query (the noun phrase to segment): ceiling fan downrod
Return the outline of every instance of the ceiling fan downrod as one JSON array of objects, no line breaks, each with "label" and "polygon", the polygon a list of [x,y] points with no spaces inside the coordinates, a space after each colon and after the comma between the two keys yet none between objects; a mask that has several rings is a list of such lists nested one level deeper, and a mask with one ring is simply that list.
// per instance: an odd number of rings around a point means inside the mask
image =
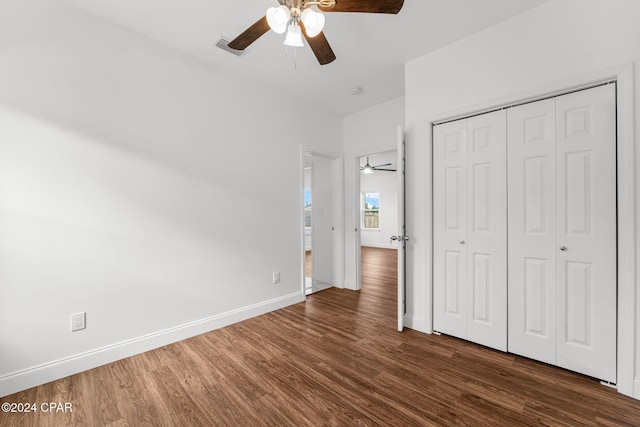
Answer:
[{"label": "ceiling fan downrod", "polygon": [[303,10],[309,7],[314,6],[319,6],[325,8],[332,8],[336,5],[336,0],[314,0],[310,1],[302,0],[281,0],[280,3],[285,5],[291,9],[296,8],[300,10]]},{"label": "ceiling fan downrod", "polygon": [[336,2],[335,0],[319,0],[321,1],[317,1],[307,2],[309,6],[316,5],[318,5],[325,8],[331,8],[335,6]]}]

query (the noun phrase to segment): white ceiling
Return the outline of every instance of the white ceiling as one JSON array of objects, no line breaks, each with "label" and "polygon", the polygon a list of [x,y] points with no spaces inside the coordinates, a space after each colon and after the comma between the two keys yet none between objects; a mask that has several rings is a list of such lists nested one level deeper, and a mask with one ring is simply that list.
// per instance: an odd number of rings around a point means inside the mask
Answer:
[{"label": "white ceiling", "polygon": [[[346,114],[400,96],[404,95],[404,64],[408,61],[426,54],[543,3],[549,0],[406,0],[399,15],[347,13],[327,13],[324,32],[337,57],[333,63],[320,67],[308,46],[291,51],[285,57],[284,36],[269,32],[252,44],[244,56],[237,57],[214,46],[221,35],[231,40],[264,15],[267,8],[278,4],[277,0],[62,0],[90,13],[104,18],[126,28],[238,73],[244,74],[313,101],[322,107],[340,114]],[[349,93],[352,87],[363,87],[363,92],[355,97]]]}]

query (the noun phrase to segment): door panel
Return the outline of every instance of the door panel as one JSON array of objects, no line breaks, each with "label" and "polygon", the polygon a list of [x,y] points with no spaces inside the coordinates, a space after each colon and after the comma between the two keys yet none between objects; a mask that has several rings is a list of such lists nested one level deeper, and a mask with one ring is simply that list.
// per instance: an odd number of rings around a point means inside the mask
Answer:
[{"label": "door panel", "polygon": [[506,138],[506,112],[502,110],[467,119],[467,133],[471,138],[468,145],[467,162],[468,177],[467,192],[467,205],[470,209],[467,220],[467,262],[469,287],[468,304],[470,309],[468,327],[468,339],[481,344],[504,351],[507,351],[507,259]]},{"label": "door panel", "polygon": [[[548,289],[549,285],[547,272],[548,268],[549,260],[543,259],[525,258],[524,263],[524,302],[524,310],[521,315],[524,317],[524,333],[542,338],[548,338],[549,334],[549,328],[547,310],[549,304]],[[554,360],[555,358],[555,342],[553,342],[554,350]]]},{"label": "door panel", "polygon": [[564,180],[566,184],[566,191],[564,191],[565,201],[566,231],[567,235],[590,235],[592,213],[591,186],[592,177],[591,174],[591,151],[583,151],[579,152],[565,153],[565,159],[563,167]]},{"label": "door panel", "polygon": [[472,225],[471,229],[475,232],[490,232],[490,179],[492,167],[490,163],[473,164],[472,187]]},{"label": "door panel", "polygon": [[467,220],[466,203],[467,199],[466,148],[467,142],[466,121],[455,121],[434,127],[433,141],[434,173],[433,189],[434,209],[434,330],[462,338],[467,338],[467,275],[466,248],[463,242],[466,240],[466,226]]},{"label": "door panel", "polygon": [[558,258],[557,281],[558,314],[557,365],[612,382],[616,381],[616,169],[616,148],[615,85],[611,84],[562,96],[556,99],[556,122],[558,139],[556,146],[558,233],[556,253]]},{"label": "door panel", "polygon": [[[522,210],[524,226],[524,232],[526,235],[537,234],[548,235],[547,231],[548,223],[546,216],[547,209],[555,209],[555,203],[553,203],[553,194],[548,194],[548,173],[553,171],[553,164],[552,159],[548,156],[535,156],[524,158],[523,171],[524,176],[522,177],[523,183],[524,196],[523,200],[524,206]],[[515,171],[519,173],[522,171]]]},{"label": "door panel", "polygon": [[445,214],[444,212],[445,229],[451,231],[457,231],[464,232],[464,222],[461,217],[464,213],[461,209],[464,205],[463,195],[461,191],[462,186],[464,186],[463,171],[461,167],[458,166],[446,168],[444,172],[444,201]]},{"label": "door panel", "polygon": [[461,285],[466,283],[464,266],[465,264],[461,252],[445,251],[445,258],[444,284],[445,288],[445,314],[461,318],[464,314],[461,309],[463,307],[461,295],[465,293],[461,290]]},{"label": "door panel", "polygon": [[508,269],[508,291],[509,309],[508,348],[510,352],[552,364],[556,364],[556,278],[555,171],[555,99],[549,99],[512,108],[507,112],[508,152],[508,244],[509,248]]},{"label": "door panel", "polygon": [[566,325],[566,342],[583,346],[590,348],[592,343],[592,330],[591,323],[593,315],[592,310],[592,289],[591,285],[592,281],[592,269],[590,263],[572,262],[565,262],[566,281],[565,292],[566,308],[564,311],[564,321]]},{"label": "door panel", "polygon": [[481,322],[490,325],[492,321],[492,286],[491,274],[492,270],[491,265],[491,254],[481,254],[475,253],[472,264],[474,276],[472,281],[473,307],[472,319],[476,322]]}]

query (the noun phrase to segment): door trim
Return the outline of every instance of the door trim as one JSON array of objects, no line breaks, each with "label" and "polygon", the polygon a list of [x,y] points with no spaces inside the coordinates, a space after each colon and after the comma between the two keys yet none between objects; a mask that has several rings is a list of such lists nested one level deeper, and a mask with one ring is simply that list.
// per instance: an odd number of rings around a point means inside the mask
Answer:
[{"label": "door trim", "polygon": [[[426,144],[433,148],[433,125],[457,117],[469,116],[481,112],[554,94],[559,94],[610,80],[617,81],[617,165],[617,213],[618,229],[617,233],[618,257],[618,293],[617,374],[617,388],[620,393],[640,399],[640,375],[636,376],[635,369],[636,343],[636,278],[637,244],[635,217],[636,197],[635,168],[637,163],[634,145],[635,131],[634,125],[635,113],[634,63],[628,63],[619,66],[605,69],[599,72],[553,83],[538,89],[530,90],[482,103],[427,117],[425,121],[428,130]],[[433,332],[433,268],[431,268],[426,291],[430,298],[425,299],[427,315],[431,321],[427,333]],[[431,208],[426,219],[433,237],[433,212]],[[433,164],[433,151],[428,149],[427,164]],[[431,206],[433,206],[433,177],[429,189]],[[433,246],[431,246],[430,264],[433,265]]]},{"label": "door trim", "polygon": [[635,180],[636,156],[634,144],[634,88],[634,67],[632,62],[617,75],[617,132],[618,150],[617,154],[618,170],[617,179],[618,237],[618,306],[617,387],[619,392],[640,399],[640,378],[635,372],[636,310],[636,256],[636,191]]}]

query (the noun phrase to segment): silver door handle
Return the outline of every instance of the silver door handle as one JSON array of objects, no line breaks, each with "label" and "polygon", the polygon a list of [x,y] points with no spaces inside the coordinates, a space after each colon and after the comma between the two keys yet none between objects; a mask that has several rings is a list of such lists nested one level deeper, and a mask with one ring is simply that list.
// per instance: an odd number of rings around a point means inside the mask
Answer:
[{"label": "silver door handle", "polygon": [[561,246],[560,248],[561,252],[562,250],[563,252],[568,250],[568,248],[564,246]]},{"label": "silver door handle", "polygon": [[462,239],[459,243],[462,245],[465,245],[466,242],[463,240]]},{"label": "silver door handle", "polygon": [[402,236],[398,235],[398,236],[395,235],[390,237],[390,241],[408,241],[409,239],[409,237],[407,236]]}]

